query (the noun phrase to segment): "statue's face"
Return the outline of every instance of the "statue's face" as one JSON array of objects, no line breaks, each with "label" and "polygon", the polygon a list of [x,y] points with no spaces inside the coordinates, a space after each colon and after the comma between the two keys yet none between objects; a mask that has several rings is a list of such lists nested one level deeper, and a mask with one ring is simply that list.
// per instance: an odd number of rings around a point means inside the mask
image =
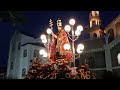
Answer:
[{"label": "statue's face", "polygon": [[58,31],[59,31],[63,28],[60,27],[58,27]]}]

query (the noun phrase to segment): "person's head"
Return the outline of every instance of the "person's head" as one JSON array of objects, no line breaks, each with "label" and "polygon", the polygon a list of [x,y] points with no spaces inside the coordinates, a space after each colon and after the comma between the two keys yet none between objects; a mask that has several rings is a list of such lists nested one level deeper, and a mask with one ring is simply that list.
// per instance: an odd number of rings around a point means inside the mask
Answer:
[{"label": "person's head", "polygon": [[57,22],[58,31],[60,31],[62,28],[62,23],[60,19],[58,19]]}]

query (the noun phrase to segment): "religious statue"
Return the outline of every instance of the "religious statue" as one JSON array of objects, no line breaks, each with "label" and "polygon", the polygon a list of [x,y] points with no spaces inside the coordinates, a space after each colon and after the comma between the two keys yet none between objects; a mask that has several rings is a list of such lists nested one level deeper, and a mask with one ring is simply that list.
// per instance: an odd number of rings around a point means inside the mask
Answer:
[{"label": "religious statue", "polygon": [[59,59],[63,59],[69,61],[73,61],[73,54],[71,49],[67,51],[64,49],[64,45],[67,44],[69,44],[71,47],[67,34],[62,26],[62,23],[60,19],[58,19],[57,22],[58,32],[56,34],[52,33],[53,39],[52,37],[52,41],[50,47],[50,60],[54,62]]}]

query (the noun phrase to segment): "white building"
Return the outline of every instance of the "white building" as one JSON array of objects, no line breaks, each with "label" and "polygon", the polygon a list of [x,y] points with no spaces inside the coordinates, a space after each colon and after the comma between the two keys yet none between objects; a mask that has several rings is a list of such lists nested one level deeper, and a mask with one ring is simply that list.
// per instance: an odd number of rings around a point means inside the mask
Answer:
[{"label": "white building", "polygon": [[29,69],[35,56],[38,56],[40,58],[41,62],[41,63],[45,63],[47,60],[47,58],[40,57],[39,52],[40,49],[44,49],[46,50],[44,46],[41,42],[40,39],[36,39],[30,36],[25,34],[18,31],[16,31],[11,39],[9,53],[8,63],[7,70],[7,78],[14,79],[22,79],[26,77],[24,76],[28,73],[27,72]]}]

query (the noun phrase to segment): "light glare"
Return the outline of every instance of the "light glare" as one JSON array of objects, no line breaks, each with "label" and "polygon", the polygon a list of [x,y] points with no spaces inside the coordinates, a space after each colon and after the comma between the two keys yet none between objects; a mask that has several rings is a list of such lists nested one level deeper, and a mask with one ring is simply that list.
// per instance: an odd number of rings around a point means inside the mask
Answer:
[{"label": "light glare", "polygon": [[64,29],[65,29],[66,32],[70,32],[71,28],[69,25],[66,25]]},{"label": "light glare", "polygon": [[78,27],[77,25],[77,30],[83,31],[83,28],[80,24]]},{"label": "light glare", "polygon": [[48,33],[46,34],[51,34],[52,32],[52,31],[49,27],[46,32]]},{"label": "light glare", "polygon": [[44,49],[41,49],[39,52],[40,55],[43,55],[45,51]]},{"label": "light glare", "polygon": [[47,39],[45,38],[47,37],[43,34],[42,36],[41,34],[41,40]]},{"label": "light glare", "polygon": [[83,44],[79,44],[78,47],[81,51],[82,50],[84,49],[84,45]]},{"label": "light glare", "polygon": [[65,44],[64,47],[65,50],[70,50],[70,45],[69,44]]},{"label": "light glare", "polygon": [[69,23],[70,25],[74,25],[75,24],[75,20],[74,19],[70,19]]}]

